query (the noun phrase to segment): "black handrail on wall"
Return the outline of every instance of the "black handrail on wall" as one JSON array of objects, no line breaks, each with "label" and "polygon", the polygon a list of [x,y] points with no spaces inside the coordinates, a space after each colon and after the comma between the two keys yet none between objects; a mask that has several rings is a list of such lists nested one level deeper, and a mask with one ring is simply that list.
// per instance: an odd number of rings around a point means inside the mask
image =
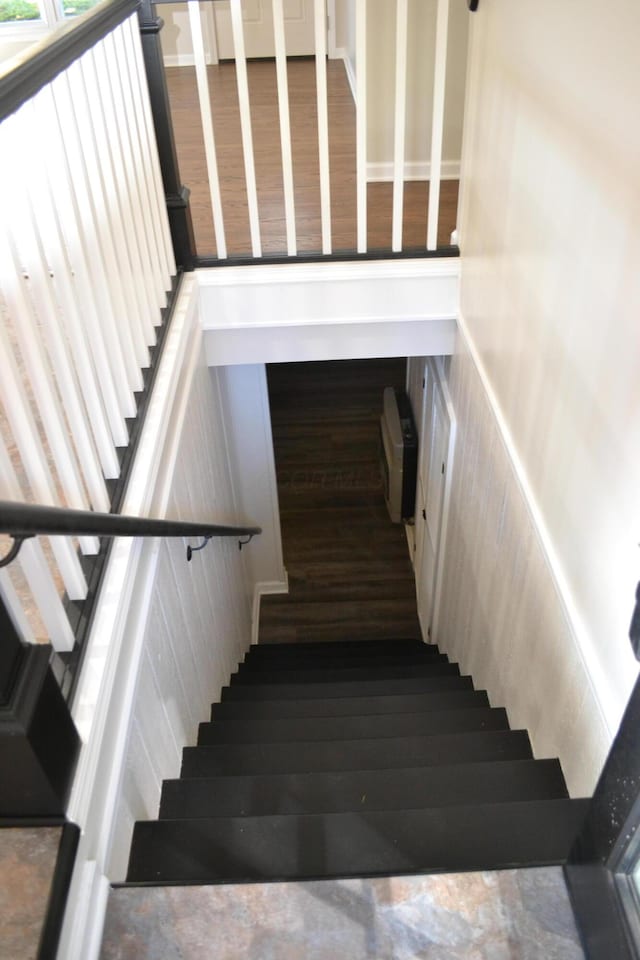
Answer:
[{"label": "black handrail on wall", "polygon": [[14,541],[8,553],[0,561],[0,567],[6,566],[16,558],[24,541],[38,535],[95,536],[118,537],[201,537],[204,541],[197,547],[187,547],[187,559],[190,560],[193,552],[202,549],[212,537],[238,537],[240,547],[262,532],[261,527],[248,525],[226,525],[137,517],[22,503],[10,501],[0,501],[0,532],[9,535]]}]

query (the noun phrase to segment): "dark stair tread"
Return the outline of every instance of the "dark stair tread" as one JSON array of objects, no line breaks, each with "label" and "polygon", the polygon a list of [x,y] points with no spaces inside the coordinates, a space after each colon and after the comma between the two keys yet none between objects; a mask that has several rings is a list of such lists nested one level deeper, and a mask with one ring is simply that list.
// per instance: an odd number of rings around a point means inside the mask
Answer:
[{"label": "dark stair tread", "polygon": [[428,712],[372,716],[304,718],[249,721],[216,721],[199,724],[198,745],[212,744],[284,742],[346,740],[416,736],[465,731],[509,728],[506,711],[502,708],[471,708]]},{"label": "dark stair tread", "polygon": [[141,822],[135,825],[128,877],[129,882],[189,882],[193,883],[279,880],[472,870],[489,870],[565,863],[590,801],[562,799],[468,806],[350,813]]},{"label": "dark stair tread", "polygon": [[447,656],[438,652],[425,652],[417,651],[412,653],[368,655],[348,654],[329,656],[325,654],[321,656],[289,654],[279,654],[273,657],[262,656],[256,657],[249,653],[239,668],[240,671],[256,671],[322,669],[337,669],[362,666],[381,667],[388,667],[448,662]]},{"label": "dark stair tread", "polygon": [[440,690],[472,689],[472,681],[470,677],[452,675],[411,678],[397,678],[373,680],[355,680],[329,683],[325,682],[290,683],[236,684],[222,689],[221,700],[246,700],[311,699],[370,696],[394,694],[417,694]]},{"label": "dark stair tread", "polygon": [[489,760],[530,759],[532,755],[527,731],[490,730],[414,737],[285,743],[249,744],[219,744],[185,748],[183,752],[181,777],[190,777],[332,771],[355,769],[376,769],[412,766],[426,766],[451,763],[452,756],[459,762]]},{"label": "dark stair tread", "polygon": [[412,713],[427,712],[435,710],[477,707],[486,707],[490,705],[486,691],[475,691],[471,689],[453,689],[422,694],[361,697],[329,698],[301,700],[228,701],[212,704],[211,720],[232,720],[271,719],[291,717],[328,717]]},{"label": "dark stair tread", "polygon": [[400,666],[381,665],[377,666],[350,666],[339,668],[325,668],[317,667],[286,670],[281,668],[254,672],[246,671],[235,673],[231,676],[231,685],[242,685],[290,683],[327,683],[374,680],[401,679],[442,676],[459,676],[459,665],[437,661],[429,661],[419,664],[411,664]]},{"label": "dark stair tread", "polygon": [[558,760],[514,760],[427,767],[396,768],[391,775],[387,770],[361,770],[337,772],[169,780],[164,782],[159,814],[161,818],[180,819],[225,816],[258,816],[268,814],[330,813],[361,810],[404,809],[408,804],[431,807],[477,803],[566,798],[568,793]]}]

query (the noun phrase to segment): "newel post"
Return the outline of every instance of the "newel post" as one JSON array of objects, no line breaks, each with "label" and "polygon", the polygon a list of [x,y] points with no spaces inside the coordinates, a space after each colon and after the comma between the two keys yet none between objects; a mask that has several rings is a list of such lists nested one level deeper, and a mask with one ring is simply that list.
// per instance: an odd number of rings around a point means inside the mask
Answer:
[{"label": "newel post", "polygon": [[181,183],[160,39],[160,32],[164,22],[157,14],[155,4],[148,0],[142,0],[138,13],[143,53],[164,188],[168,212],[172,240],[177,266],[186,271],[193,270],[196,255],[192,221],[189,203],[190,190]]},{"label": "newel post", "polygon": [[4,605],[0,599],[0,818],[63,817],[80,746],[80,740],[67,705],[49,665],[51,646],[44,644],[23,644],[19,638]]}]

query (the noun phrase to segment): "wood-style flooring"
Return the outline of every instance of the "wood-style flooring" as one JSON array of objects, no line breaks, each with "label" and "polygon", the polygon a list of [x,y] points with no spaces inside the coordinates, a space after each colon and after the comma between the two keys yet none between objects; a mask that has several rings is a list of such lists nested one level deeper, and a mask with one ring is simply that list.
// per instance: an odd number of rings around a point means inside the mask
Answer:
[{"label": "wood-style flooring", "polygon": [[[271,255],[287,254],[275,62],[266,60],[248,62],[248,76],[263,254]],[[314,253],[321,250],[321,233],[315,66],[313,59],[288,60],[288,73],[298,253]],[[247,199],[234,62],[208,67],[208,72],[228,254],[232,256],[251,256]],[[334,252],[356,250],[356,119],[354,103],[342,61],[327,61],[332,231]],[[166,71],[182,181],[191,189],[191,207],[198,256],[217,255],[194,67],[171,67]],[[368,244],[370,251],[391,249],[392,184],[387,182],[368,185]],[[403,247],[425,249],[429,183],[423,181],[405,183]],[[458,181],[442,181],[438,245],[448,245],[456,222]]]},{"label": "wood-style flooring", "polygon": [[259,643],[419,638],[414,579],[403,526],[391,524],[385,505],[378,465],[378,426],[384,386],[404,387],[406,361],[394,359],[269,365],[268,376],[285,563],[289,578],[289,594],[262,598]]}]

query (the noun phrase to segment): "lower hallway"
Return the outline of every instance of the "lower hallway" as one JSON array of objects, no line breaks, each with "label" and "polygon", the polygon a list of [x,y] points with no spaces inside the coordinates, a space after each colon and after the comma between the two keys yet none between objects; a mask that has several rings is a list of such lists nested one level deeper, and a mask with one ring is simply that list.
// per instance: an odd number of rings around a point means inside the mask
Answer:
[{"label": "lower hallway", "polygon": [[261,643],[420,638],[414,580],[404,528],[391,522],[385,505],[379,467],[378,436],[383,391],[386,386],[405,388],[405,359],[270,365],[268,377],[285,565],[289,580],[289,594],[262,598],[259,639]]}]

